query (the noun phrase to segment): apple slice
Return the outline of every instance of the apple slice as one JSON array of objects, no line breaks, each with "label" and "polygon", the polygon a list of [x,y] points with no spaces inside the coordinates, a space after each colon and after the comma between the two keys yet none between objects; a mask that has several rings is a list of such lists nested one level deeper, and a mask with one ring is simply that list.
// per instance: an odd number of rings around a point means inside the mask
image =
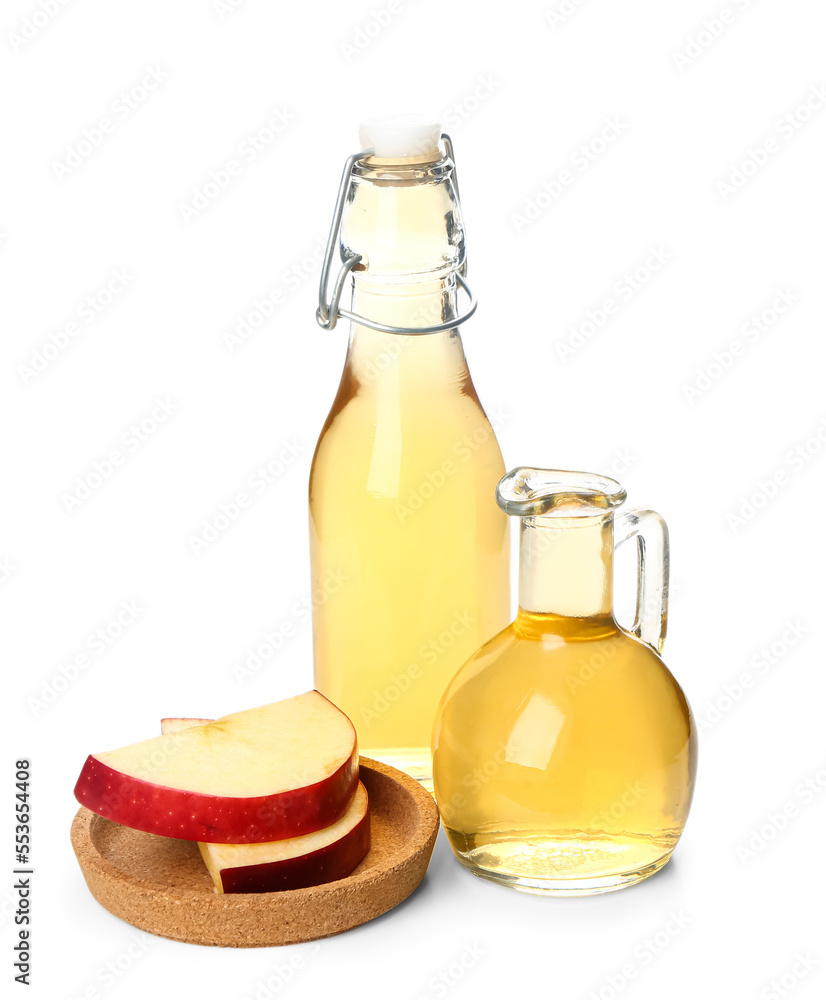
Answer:
[{"label": "apple slice", "polygon": [[212,719],[200,718],[175,718],[171,717],[161,719],[161,731],[163,734],[183,731],[194,726],[203,725],[213,721]]},{"label": "apple slice", "polygon": [[[349,809],[338,822],[329,827],[301,837],[267,843],[233,845],[199,842],[198,847],[218,893],[265,892],[301,888],[338,880],[350,874],[366,855],[370,847],[370,827],[367,792],[360,781]],[[207,723],[212,720],[196,718],[162,718],[161,733],[176,732]]]},{"label": "apple slice", "polygon": [[358,755],[355,730],[348,718],[319,692],[312,691],[286,700],[228,715],[215,721],[155,737],[121,749],[88,756],[75,788],[76,799],[83,805],[107,819],[148,833],[189,840],[234,844],[267,842],[301,836],[334,824],[346,813],[358,782]]},{"label": "apple slice", "polygon": [[367,792],[360,781],[350,807],[339,821],[324,829],[299,837],[268,843],[231,845],[200,842],[198,847],[218,893],[235,893],[266,892],[302,888],[334,881],[348,876],[365,857],[370,847],[370,823]]}]

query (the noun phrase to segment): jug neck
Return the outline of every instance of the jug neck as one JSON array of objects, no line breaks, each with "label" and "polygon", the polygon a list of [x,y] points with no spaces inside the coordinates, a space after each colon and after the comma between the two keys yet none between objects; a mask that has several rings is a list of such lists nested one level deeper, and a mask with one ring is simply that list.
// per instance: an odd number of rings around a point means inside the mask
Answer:
[{"label": "jug neck", "polygon": [[580,625],[583,618],[598,623],[613,625],[613,515],[607,514],[585,517],[534,516],[521,518],[519,577],[519,616],[525,625],[540,632],[547,625],[569,619]]}]

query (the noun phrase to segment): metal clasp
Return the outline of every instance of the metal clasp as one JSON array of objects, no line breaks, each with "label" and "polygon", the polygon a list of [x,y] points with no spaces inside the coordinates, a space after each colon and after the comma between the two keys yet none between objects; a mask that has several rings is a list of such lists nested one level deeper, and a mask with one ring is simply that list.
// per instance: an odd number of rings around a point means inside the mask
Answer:
[{"label": "metal clasp", "polygon": [[[471,317],[476,312],[477,302],[465,279],[467,264],[466,258],[456,276],[459,286],[468,297],[468,305],[464,313],[449,321],[436,325],[415,328],[395,327],[378,323],[341,307],[340,302],[347,277],[363,258],[359,253],[345,258],[335,280],[331,298],[327,301],[329,279],[345,206],[352,178],[352,172],[356,162],[374,153],[373,148],[367,148],[349,157],[345,162],[321,273],[319,289],[319,304],[316,314],[317,321],[322,328],[332,330],[341,316],[363,326],[388,333],[414,335],[441,332],[453,329]],[[452,141],[445,132],[440,135],[447,155],[455,164]],[[453,181],[458,196],[458,184],[454,165]]]}]

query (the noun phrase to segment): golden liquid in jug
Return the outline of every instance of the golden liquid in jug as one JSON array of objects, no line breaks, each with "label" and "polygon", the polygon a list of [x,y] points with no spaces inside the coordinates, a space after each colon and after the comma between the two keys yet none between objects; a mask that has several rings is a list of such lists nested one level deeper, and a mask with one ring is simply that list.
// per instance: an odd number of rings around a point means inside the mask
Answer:
[{"label": "golden liquid in jug", "polygon": [[[696,764],[696,737],[688,704],[680,687],[654,648],[618,626],[612,611],[613,515],[597,513],[590,517],[523,516],[520,545],[520,605],[516,620],[483,646],[456,675],[443,696],[434,735],[434,781],[436,797],[450,843],[459,860],[475,874],[527,892],[581,895],[618,889],[650,876],[668,861],[684,828],[692,797]],[[573,511],[587,502],[575,497],[566,505]]]},{"label": "golden liquid in jug", "polygon": [[[447,700],[441,724],[467,751],[462,756],[436,753],[435,781],[447,834],[455,851],[469,868],[480,867],[491,877],[519,870],[522,889],[552,889],[573,894],[618,887],[651,874],[668,861],[687,819],[691,781],[688,707],[678,686],[655,653],[618,630],[610,620],[579,621],[573,633],[560,621],[542,621],[543,616],[520,615],[520,619],[493,639],[461,676],[463,685],[456,698]],[[485,816],[509,815],[509,824],[486,822]],[[501,655],[507,655],[506,669],[494,669]],[[555,647],[552,664],[542,653]]]}]

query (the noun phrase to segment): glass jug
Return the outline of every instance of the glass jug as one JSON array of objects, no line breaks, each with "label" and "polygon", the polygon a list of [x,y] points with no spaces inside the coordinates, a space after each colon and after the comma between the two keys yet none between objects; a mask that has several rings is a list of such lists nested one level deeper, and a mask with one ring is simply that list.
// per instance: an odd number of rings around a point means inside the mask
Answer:
[{"label": "glass jug", "polygon": [[[482,646],[461,668],[442,697],[433,737],[435,793],[449,841],[458,859],[475,874],[526,892],[575,895],[612,891],[645,879],[666,865],[684,828],[692,796],[696,764],[696,734],[685,695],[659,656],[667,627],[668,536],[665,522],[653,511],[635,510],[614,514],[627,495],[615,480],[587,473],[520,468],[508,473],[497,486],[497,503],[507,513],[521,518],[518,614],[514,622]],[[637,619],[629,631],[619,626],[613,615],[612,585],[614,545],[633,538],[638,543]]]}]

